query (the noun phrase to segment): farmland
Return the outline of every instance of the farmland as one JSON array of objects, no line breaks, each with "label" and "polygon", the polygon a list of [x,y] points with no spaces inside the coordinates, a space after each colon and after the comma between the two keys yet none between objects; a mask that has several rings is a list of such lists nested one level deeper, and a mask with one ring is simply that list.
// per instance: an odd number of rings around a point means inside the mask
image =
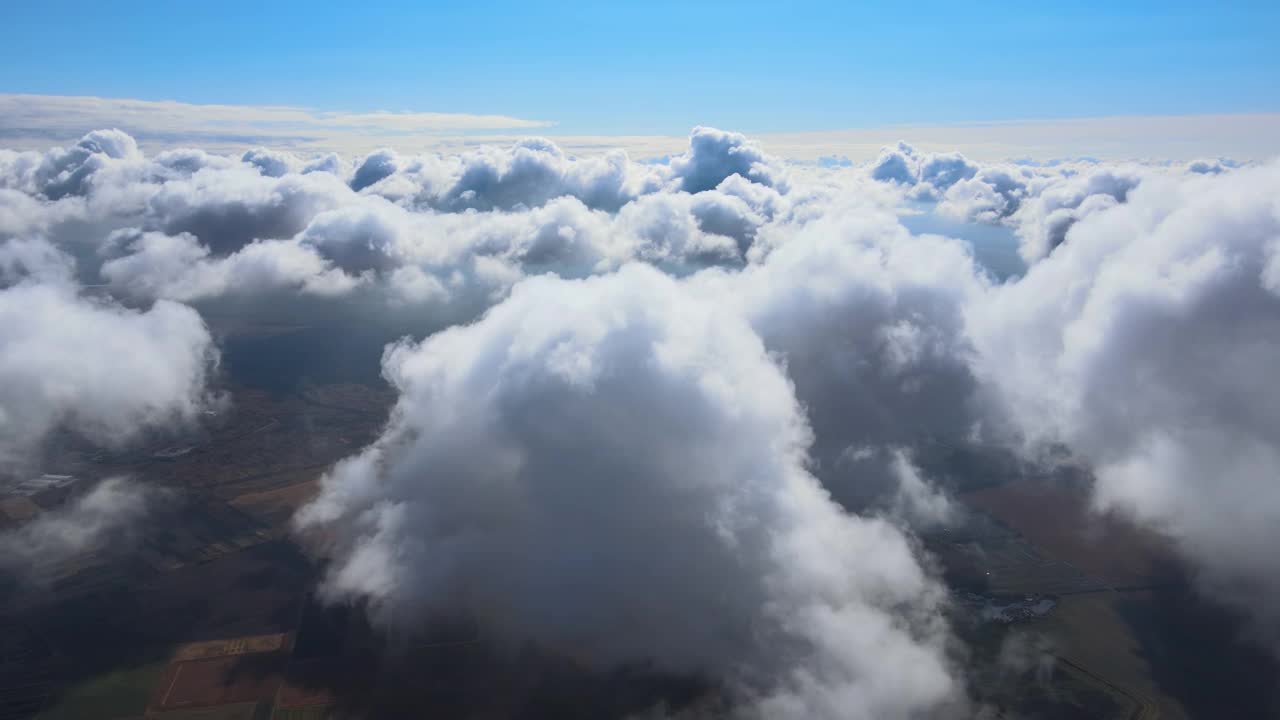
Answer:
[{"label": "farmland", "polygon": [[[386,417],[391,397],[387,387],[346,383],[262,384],[260,373],[248,372],[246,384],[229,377],[222,403],[197,428],[155,438],[151,443],[121,451],[92,451],[71,438],[57,438],[50,473],[19,484],[0,500],[0,527],[26,523],[84,493],[94,479],[124,474],[157,490],[145,521],[127,532],[128,542],[36,569],[40,585],[0,583],[0,718],[199,718],[270,718],[318,567],[290,542],[287,522],[293,511],[312,494],[318,475],[331,463],[369,440]],[[241,366],[256,362],[252,354],[229,358]]]},{"label": "farmland", "polygon": [[[162,491],[146,519],[122,542],[41,570],[39,587],[0,586],[0,720],[149,717],[177,720],[306,720],[418,716],[427,711],[444,716],[590,718],[626,715],[665,701],[715,704],[715,692],[698,680],[633,669],[604,673],[534,648],[500,649],[466,618],[444,618],[413,636],[388,638],[373,628],[359,606],[326,606],[312,595],[324,563],[320,545],[301,547],[288,528],[291,516],[316,493],[323,470],[373,439],[389,413],[393,393],[378,381],[330,367],[303,376],[285,375],[230,345],[225,401],[198,428],[152,439],[146,446],[118,452],[91,451],[61,437],[53,468],[0,500],[0,525],[11,527],[30,521],[82,494],[89,479],[126,474]],[[1232,643],[1241,628],[1195,602],[1166,542],[1119,519],[1091,514],[1082,477],[1026,475],[1017,463],[997,454],[933,447],[925,460],[958,500],[964,522],[926,535],[925,546],[955,591],[953,624],[973,654],[973,694],[1002,717],[1198,718],[1237,699],[1190,690],[1204,674],[1260,702],[1238,708],[1235,717],[1265,717],[1280,704],[1267,682],[1274,664]],[[263,333],[242,342],[270,344],[285,329]]]},{"label": "farmland", "polygon": [[[983,682],[1006,710],[1038,716],[1105,717],[1129,720],[1212,718],[1224,707],[1238,707],[1233,717],[1270,717],[1280,710],[1280,694],[1269,684],[1280,670],[1274,661],[1245,641],[1239,620],[1197,598],[1171,547],[1161,537],[1139,529],[1119,516],[1092,512],[1083,479],[1069,475],[1026,478],[984,485],[958,495],[969,517],[963,528],[932,539],[930,545],[944,565],[970,590],[992,597],[1027,596],[1053,598],[1054,608],[1043,615],[1007,626],[964,620],[960,629],[973,647],[995,659],[1012,642],[1035,644],[1040,676],[1023,675],[1012,685],[986,678]],[[1189,698],[1189,688],[1239,686],[1240,693]],[[1217,676],[1211,685],[1195,680],[1196,676]],[[1234,676],[1224,679],[1222,666],[1235,667]],[[1236,706],[1243,698],[1253,698],[1247,707]]]}]

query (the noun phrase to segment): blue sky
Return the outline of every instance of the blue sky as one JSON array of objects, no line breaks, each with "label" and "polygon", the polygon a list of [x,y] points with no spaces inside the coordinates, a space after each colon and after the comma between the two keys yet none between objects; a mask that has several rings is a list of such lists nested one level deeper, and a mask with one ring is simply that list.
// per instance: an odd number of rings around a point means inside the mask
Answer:
[{"label": "blue sky", "polygon": [[6,4],[6,42],[0,45],[0,93],[80,95],[203,103],[297,105],[348,111],[403,110],[495,114],[555,122],[556,133],[682,133],[699,122],[759,133],[991,120],[1280,111],[1280,3],[801,3],[488,3],[332,2],[118,3],[45,1]]}]

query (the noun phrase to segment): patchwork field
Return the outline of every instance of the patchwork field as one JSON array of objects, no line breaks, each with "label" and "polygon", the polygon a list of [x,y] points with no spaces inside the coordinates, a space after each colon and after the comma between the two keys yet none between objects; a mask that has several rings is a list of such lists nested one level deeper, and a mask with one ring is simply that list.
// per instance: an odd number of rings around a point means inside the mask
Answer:
[{"label": "patchwork field", "polygon": [[39,715],[40,720],[85,720],[91,718],[102,718],[106,720],[141,717],[145,711],[153,688],[165,670],[164,663],[153,663],[133,668],[110,672],[90,679],[62,692],[57,703]]},{"label": "patchwork field", "polygon": [[152,713],[177,709],[259,702],[270,703],[279,688],[287,655],[283,653],[262,653],[245,656],[232,656],[176,662],[169,665],[155,688],[150,706]]},{"label": "patchwork field", "polygon": [[1170,569],[1177,564],[1172,550],[1164,540],[1116,516],[1091,512],[1086,487],[1052,479],[1028,479],[966,493],[963,497],[965,503],[990,515],[1051,557],[1111,587],[1137,587],[1170,580]]},{"label": "patchwork field", "polygon": [[[1202,600],[1182,570],[1174,550],[1157,535],[1140,530],[1121,517],[1096,514],[1090,507],[1087,486],[1075,479],[1058,477],[1015,480],[983,487],[958,496],[974,515],[967,527],[932,543],[945,568],[969,590],[993,596],[1026,594],[1052,596],[1057,603],[1049,613],[1007,629],[974,629],[978,636],[1010,632],[1037,639],[1040,654],[1053,666],[1053,680],[1043,692],[1027,684],[1006,693],[1005,701],[1037,716],[1112,717],[1128,720],[1166,720],[1280,717],[1280,691],[1274,682],[1280,671],[1274,660],[1249,643],[1239,618]],[[1224,688],[1240,688],[1238,693],[1220,691]]]},{"label": "patchwork field", "polygon": [[1055,641],[1055,653],[1067,667],[1093,678],[1130,698],[1134,708],[1133,718],[1179,720],[1187,717],[1181,705],[1162,690],[1154,680],[1154,672],[1144,654],[1143,648],[1131,629],[1117,609],[1119,599],[1115,593],[1107,592],[1063,598],[1057,610],[1044,621],[1044,631]]},{"label": "patchwork field", "polygon": [[150,712],[146,715],[147,720],[268,720],[270,716],[270,710],[268,706],[252,702],[210,707],[205,707],[159,712]]},{"label": "patchwork field", "polygon": [[313,498],[319,490],[318,476],[312,471],[303,471],[296,474],[296,482],[268,490],[244,493],[235,497],[229,501],[230,505],[264,522],[276,525],[286,523],[300,507]]},{"label": "patchwork field", "polygon": [[224,640],[216,640],[185,644],[179,647],[174,653],[174,662],[176,662],[260,653],[280,652],[285,650],[289,637],[281,632],[273,634],[248,636]]},{"label": "patchwork field", "polygon": [[[696,697],[707,688],[645,673],[594,674],[570,658],[523,652],[512,658],[491,652],[478,628],[464,622],[443,623],[410,639],[380,636],[359,607],[323,607],[310,597],[324,560],[303,551],[288,530],[289,517],[317,491],[317,478],[328,464],[362,444],[385,421],[390,395],[353,384],[326,386],[299,384],[280,389],[241,387],[233,395],[231,409],[197,437],[162,440],[146,452],[90,458],[68,451],[68,473],[128,472],[169,489],[166,500],[136,532],[134,545],[83,556],[50,571],[48,587],[0,607],[0,720],[125,720],[145,717],[178,720],[340,720],[391,717],[506,717],[518,709],[556,720],[631,712],[672,693]],[[1205,712],[1230,706],[1240,718],[1280,717],[1272,705],[1232,706],[1232,696],[1199,697],[1196,678],[1212,676],[1216,687],[1240,687],[1239,697],[1268,697],[1266,663],[1217,641],[1240,636],[1239,628],[1213,620],[1185,600],[1187,585],[1168,569],[1177,562],[1158,537],[1140,533],[1117,518],[1094,518],[1081,488],[1058,478],[1024,479],[986,455],[968,460],[991,477],[957,492],[973,521],[926,537],[953,587],[1002,602],[1053,603],[1045,616],[1017,616],[998,628],[980,624],[963,630],[988,658],[997,658],[1006,639],[1019,634],[1041,638],[1053,672],[1031,670],[990,683],[1006,717],[1218,720]],[[75,482],[0,501],[0,523],[18,524],[64,500]],[[190,451],[157,455],[153,450],[180,446]]]}]

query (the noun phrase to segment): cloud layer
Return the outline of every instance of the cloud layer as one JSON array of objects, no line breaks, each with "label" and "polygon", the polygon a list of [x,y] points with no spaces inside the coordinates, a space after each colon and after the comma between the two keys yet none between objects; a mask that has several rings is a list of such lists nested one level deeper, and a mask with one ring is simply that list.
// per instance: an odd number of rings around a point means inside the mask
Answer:
[{"label": "cloud layer", "polygon": [[191,142],[220,144],[295,143],[317,142],[344,135],[372,135],[388,139],[398,136],[537,128],[553,123],[495,115],[419,112],[335,112],[302,107],[192,104],[183,102],[72,96],[0,94],[0,116],[5,118],[0,130],[5,136],[56,141],[94,127],[120,127],[141,138],[163,142],[177,136]]},{"label": "cloud layer", "polygon": [[[1093,472],[1097,508],[1127,513],[1172,539],[1197,569],[1203,591],[1255,619],[1263,641],[1280,650],[1280,621],[1269,600],[1280,587],[1273,556],[1280,499],[1271,471],[1280,459],[1280,399],[1271,390],[1280,344],[1280,174],[1275,163],[978,162],[961,154],[891,145],[869,164],[788,165],[740,134],[696,127],[682,150],[663,163],[638,162],[621,151],[582,158],[543,138],[420,156],[385,148],[352,158],[258,149],[226,156],[185,148],[147,156],[125,132],[96,130],[66,148],[0,153],[0,469],[14,473],[57,431],[110,447],[199,412],[217,353],[201,315],[213,309],[331,327],[353,320],[388,329],[382,370],[400,397],[382,437],[326,473],[323,494],[297,521],[335,541],[329,595],[370,600],[381,621],[397,627],[432,611],[465,611],[505,642],[530,642],[604,666],[646,663],[710,678],[743,714],[767,717],[911,717],[955,711],[965,694],[951,662],[943,589],[912,533],[954,517],[944,482],[916,463],[929,444],[997,444],[1037,462],[1062,447]],[[1021,275],[997,280],[971,241],[908,231],[910,215],[956,230],[1003,228],[1027,262]]]}]

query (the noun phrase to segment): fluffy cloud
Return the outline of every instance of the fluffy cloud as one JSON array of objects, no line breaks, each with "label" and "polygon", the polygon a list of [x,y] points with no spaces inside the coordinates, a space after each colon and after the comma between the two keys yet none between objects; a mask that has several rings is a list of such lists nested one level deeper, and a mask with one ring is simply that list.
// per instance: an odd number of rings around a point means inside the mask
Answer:
[{"label": "fluffy cloud", "polygon": [[1272,379],[1280,352],[1280,165],[1215,175],[1169,176],[1145,180],[1124,202],[1090,214],[1072,228],[1069,241],[1033,267],[1021,281],[997,288],[973,310],[974,333],[984,358],[986,380],[1001,391],[1016,423],[1032,440],[1065,443],[1095,470],[1099,506],[1125,512],[1172,536],[1199,567],[1204,586],[1217,598],[1245,609],[1257,618],[1265,640],[1280,652],[1280,618],[1273,600],[1280,587],[1280,572],[1273,551],[1280,539],[1280,489],[1274,475],[1280,460],[1280,396]]},{"label": "fluffy cloud", "polygon": [[237,168],[223,173],[198,172],[190,177],[166,182],[149,199],[147,213],[155,226],[169,234],[192,233],[218,255],[227,255],[257,239],[278,239],[289,238],[301,231],[316,214],[339,206],[350,193],[341,180],[328,173],[290,174],[275,178]]},{"label": "fluffy cloud", "polygon": [[613,270],[628,259],[644,259],[681,274],[717,264],[743,265],[763,225],[785,218],[814,197],[788,194],[789,184],[779,164],[738,134],[698,127],[691,136],[688,151],[664,165],[634,163],[622,152],[577,159],[547,140],[531,139],[506,147],[480,147],[455,156],[402,156],[386,149],[364,157],[352,170],[333,154],[306,162],[286,152],[257,148],[231,159],[196,150],[170,150],[149,159],[139,154],[131,138],[117,131],[92,132],[71,148],[0,155],[0,239],[42,236],[77,259],[83,278],[101,278],[119,297],[193,299],[291,288],[309,294],[336,294],[369,280],[392,302],[419,302],[501,296],[519,277],[548,271],[572,277]]},{"label": "fluffy cloud", "polygon": [[1002,221],[1016,213],[1024,200],[1037,194],[1050,180],[1029,168],[1010,165],[983,166],[973,177],[957,181],[947,189],[938,208],[940,214],[958,221],[995,223]]},{"label": "fluffy cloud", "polygon": [[787,189],[787,182],[777,162],[751,143],[744,135],[705,127],[697,127],[691,133],[689,151],[672,159],[670,164],[672,175],[681,190],[692,193],[713,189],[733,174],[783,192]]},{"label": "fluffy cloud", "polygon": [[635,199],[669,189],[690,194],[713,190],[735,177],[778,194],[787,192],[789,184],[780,161],[765,154],[741,134],[700,127],[693,130],[687,151],[671,159],[668,166],[634,163],[621,151],[613,151],[598,157],[578,158],[566,154],[556,144],[544,139],[527,139],[509,147],[484,146],[452,158],[433,156],[404,158],[389,150],[373,153],[360,162],[351,183],[353,189],[374,192],[395,200],[408,199],[415,204],[449,212],[472,210],[507,210],[538,207],[557,197],[573,196],[592,209],[615,212]]},{"label": "fluffy cloud", "polygon": [[742,316],[641,265],[608,276],[578,282],[541,278],[526,281],[476,324],[443,331],[418,344],[396,344],[384,357],[384,372],[401,394],[390,424],[376,444],[337,465],[324,479],[322,494],[298,516],[302,529],[325,528],[338,546],[325,588],[331,596],[368,598],[384,623],[439,611],[466,611],[503,639],[572,654],[600,666],[652,661],[658,669],[702,674],[724,682],[744,715],[775,718],[914,718],[954,700],[958,690],[945,658],[946,629],[939,617],[942,589],[922,570],[906,537],[884,520],[861,518],[841,511],[804,467],[809,430],[787,380]]},{"label": "fluffy cloud", "polygon": [[25,238],[0,242],[0,289],[28,280],[39,282],[50,282],[60,285],[71,283],[75,270],[74,259],[41,238]]},{"label": "fluffy cloud", "polygon": [[347,293],[360,283],[360,278],[347,275],[306,246],[284,241],[254,241],[226,257],[212,258],[210,250],[190,234],[166,235],[162,233],[127,230],[114,233],[108,242],[123,249],[125,254],[106,261],[99,272],[118,296],[141,300],[164,298],[182,301],[205,299],[230,293],[249,294],[281,289],[319,295],[333,295]]},{"label": "fluffy cloud", "polygon": [[762,222],[742,201],[713,191],[706,191],[697,195],[677,194],[661,194],[648,196],[628,205],[618,214],[617,225],[630,238],[636,257],[679,273],[711,265],[740,263],[742,259],[742,248],[750,246],[750,238]]},{"label": "fluffy cloud", "polygon": [[657,190],[659,177],[647,167],[633,165],[623,151],[615,151],[600,158],[576,159],[567,157],[557,145],[545,139],[524,140],[509,149],[485,147],[462,156],[460,171],[438,195],[428,200],[431,205],[449,211],[470,210],[510,210],[522,207],[537,207],[554,198],[568,195],[578,198],[589,207],[615,211],[637,196]]},{"label": "fluffy cloud", "polygon": [[905,142],[900,142],[893,148],[884,148],[870,167],[870,175],[874,180],[897,183],[912,188],[909,196],[923,200],[937,200],[940,194],[958,182],[972,178],[978,171],[978,167],[959,153],[921,153]]},{"label": "fluffy cloud", "polygon": [[478,296],[501,296],[524,272],[551,272],[570,277],[579,277],[615,268],[632,253],[630,247],[612,232],[613,219],[605,213],[589,209],[574,197],[564,197],[528,211],[454,214],[412,211],[375,196],[319,215],[296,237],[296,241],[350,274],[372,274],[381,279],[393,295],[407,299],[418,293],[405,294],[403,281],[427,281],[438,290],[429,295],[436,300],[468,299]]},{"label": "fluffy cloud", "polygon": [[940,191],[944,191],[959,181],[970,179],[977,173],[978,167],[958,152],[928,154],[922,158],[919,170],[921,183],[926,183]]},{"label": "fluffy cloud", "polygon": [[264,176],[277,178],[289,173],[298,171],[302,164],[296,157],[289,153],[262,148],[256,148],[247,151],[241,156],[241,161],[254,167]]},{"label": "fluffy cloud", "polygon": [[884,182],[894,182],[906,185],[914,185],[918,180],[918,165],[915,148],[904,142],[899,142],[896,147],[883,149],[871,166],[871,175],[873,179]]},{"label": "fluffy cloud", "polygon": [[1045,164],[1021,163],[973,164],[957,153],[922,153],[904,142],[894,147],[886,147],[866,171],[872,179],[902,188],[907,199],[937,203],[935,210],[943,218],[962,223],[999,223],[1011,227],[1020,238],[1019,253],[1028,264],[1046,257],[1065,240],[1072,226],[1089,215],[1125,202],[1130,192],[1147,178],[1183,174],[1218,174],[1240,166],[1229,160],[1197,161],[1178,169],[1165,163],[1100,163],[1094,160],[1054,161]]},{"label": "fluffy cloud", "polygon": [[0,187],[19,190],[50,200],[58,200],[65,197],[83,195],[89,192],[94,174],[113,165],[140,161],[142,157],[134,138],[118,130],[98,130],[86,134],[74,145],[64,148],[55,148],[45,153],[0,151]]},{"label": "fluffy cloud", "polygon": [[[644,195],[611,213],[591,208],[570,194],[529,209],[457,213],[415,209],[374,194],[354,194],[326,180],[316,185],[333,193],[280,192],[302,176],[288,175],[278,180],[236,172],[223,176],[201,173],[166,183],[154,196],[138,226],[113,231],[85,261],[87,273],[99,276],[117,296],[137,301],[158,297],[187,301],[288,289],[310,295],[337,295],[362,286],[394,303],[484,306],[503,296],[520,277],[549,272],[565,277],[581,277],[610,271],[633,259],[645,260],[680,275],[712,265],[742,266],[759,230],[790,206],[779,193],[733,176],[716,189],[693,194],[664,192]],[[272,215],[307,220],[302,228],[286,239],[241,242],[254,235],[268,234]],[[219,181],[226,181],[225,195],[238,194],[234,202],[194,191],[192,187]],[[203,228],[200,233],[144,229],[158,226]],[[315,196],[335,206],[313,213]],[[204,238],[220,238],[224,242],[213,246]]]},{"label": "fluffy cloud", "polygon": [[379,182],[395,173],[399,167],[399,158],[391,149],[382,149],[369,154],[359,161],[350,183],[353,190],[360,191]]},{"label": "fluffy cloud", "polygon": [[[323,322],[326,308],[411,319],[418,338],[458,322],[476,322],[388,354],[387,370],[402,391],[401,412],[381,442],[334,470],[309,522],[334,526],[346,544],[330,587],[392,603],[421,601],[430,582],[479,589],[479,607],[514,634],[576,649],[584,641],[602,661],[649,653],[676,667],[704,666],[726,678],[769,677],[756,692],[800,693],[806,671],[824,688],[844,687],[851,676],[808,626],[762,625],[803,650],[766,669],[752,647],[697,656],[649,638],[565,638],[548,608],[506,605],[466,559],[516,541],[489,526],[486,507],[518,519],[511,532],[532,532],[550,511],[525,497],[530,488],[560,490],[544,471],[560,461],[529,418],[542,406],[578,438],[609,483],[652,479],[637,507],[669,497],[676,475],[655,463],[669,457],[707,465],[709,480],[690,489],[704,508],[748,494],[770,512],[729,527],[743,537],[790,536],[791,512],[813,513],[834,528],[945,521],[950,506],[914,460],[926,443],[1019,435],[1034,444],[1063,443],[1096,471],[1099,506],[1123,510],[1175,537],[1203,573],[1205,587],[1255,614],[1263,628],[1280,626],[1263,599],[1280,588],[1280,572],[1267,563],[1280,501],[1264,477],[1280,455],[1272,432],[1280,401],[1269,392],[1280,278],[1276,166],[1236,168],[1229,160],[1176,165],[1071,161],[1044,165],[976,164],[955,153],[926,153],[900,143],[867,167],[784,166],[739,134],[697,127],[684,152],[663,163],[639,163],[618,152],[585,159],[538,139],[447,155],[376,152],[350,163],[334,155],[308,160],[268,149],[225,157],[188,149],[144,157],[123,133],[99,130],[66,149],[0,154],[0,450],[14,464],[58,428],[110,445],[193,414],[213,350],[197,314],[172,300],[203,303],[238,295],[249,308],[288,295],[288,308]],[[726,582],[743,582],[744,605],[725,610],[734,623],[773,603],[811,609],[812,595],[779,600],[778,587],[816,586],[813,578],[780,570],[775,549],[758,543],[745,550],[714,547],[691,568],[642,556],[652,573],[715,572],[727,562],[779,580],[765,589],[726,569]],[[999,223],[1017,232],[1031,270],[1000,285],[988,280],[962,241],[911,233],[894,216],[923,209],[957,223]],[[709,426],[679,435],[639,426],[604,409],[644,401],[639,411],[703,418]],[[722,403],[685,367],[639,362],[672,353],[713,366],[744,397]],[[489,451],[474,468],[429,432],[449,412]],[[876,522],[782,500],[816,480],[848,511],[878,513]],[[422,480],[416,470],[439,462],[503,481],[466,490],[449,478]],[[739,488],[716,483],[717,474],[754,462],[769,470]],[[704,529],[677,516],[670,541],[707,544]],[[448,568],[404,566],[440,541]],[[549,536],[510,561],[528,564],[564,540]],[[442,497],[467,525],[454,527],[431,516]],[[595,362],[634,377],[634,389],[597,372]],[[682,334],[685,313],[693,327],[727,349]],[[886,529],[892,548],[910,559],[909,543]],[[770,433],[797,445],[786,451],[757,438]],[[941,643],[937,634],[907,638],[928,650]],[[607,536],[617,553],[641,536]],[[604,587],[631,587],[617,573],[600,578]],[[102,286],[95,300],[76,289],[77,281]],[[657,448],[649,458],[623,452],[640,445]],[[833,597],[865,597],[857,583]],[[780,373],[791,390],[766,392]],[[610,355],[617,346],[635,350],[635,360]],[[622,606],[605,604],[598,627]],[[536,299],[565,317],[543,316]],[[922,574],[914,590],[935,588]],[[744,439],[732,448],[718,432]]]},{"label": "fluffy cloud", "polygon": [[147,431],[194,419],[206,398],[205,378],[215,356],[210,335],[198,314],[185,306],[161,300],[145,311],[130,310],[113,302],[81,296],[74,286],[46,278],[28,278],[0,291],[0,473],[7,475],[25,468],[49,433],[60,428],[103,446],[117,446]]},{"label": "fluffy cloud", "polygon": [[1186,168],[1187,172],[1202,174],[1218,174],[1239,166],[1239,164],[1229,159],[1221,158],[1216,159],[1204,159],[1193,161],[1187,164]]},{"label": "fluffy cloud", "polygon": [[90,491],[58,508],[41,514],[18,528],[0,534],[0,569],[27,581],[41,582],[57,565],[88,551],[98,550],[104,547],[118,548],[131,538],[133,529],[146,513],[156,491],[122,477],[113,477],[98,483]]},{"label": "fluffy cloud", "polygon": [[140,158],[140,152],[133,138],[118,130],[99,130],[87,134],[75,146],[48,154],[35,172],[35,182],[41,194],[55,201],[63,196],[85,194],[87,179],[108,160],[131,160]]},{"label": "fluffy cloud", "polygon": [[784,363],[815,431],[814,471],[839,501],[851,508],[891,504],[902,483],[903,450],[925,441],[963,442],[977,421],[976,383],[970,371],[971,351],[965,330],[964,310],[988,288],[964,243],[936,236],[913,236],[889,213],[855,205],[833,208],[786,239],[765,260],[738,273],[700,279],[729,289],[735,306],[741,306],[770,351]]},{"label": "fluffy cloud", "polygon": [[1011,218],[1022,240],[1019,251],[1029,263],[1046,256],[1065,241],[1068,232],[1076,223],[1094,213],[1125,202],[1130,192],[1150,173],[1134,166],[1120,166],[1094,169],[1049,185],[1023,204]]}]

